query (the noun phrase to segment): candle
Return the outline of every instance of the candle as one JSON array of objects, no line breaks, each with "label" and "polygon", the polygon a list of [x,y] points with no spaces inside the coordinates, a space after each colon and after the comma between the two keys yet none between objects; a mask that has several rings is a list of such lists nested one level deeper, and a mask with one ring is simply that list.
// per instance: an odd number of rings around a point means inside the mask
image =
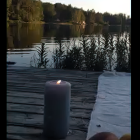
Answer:
[{"label": "candle", "polygon": [[44,130],[43,132],[45,137],[50,138],[54,138],[58,139],[65,138],[67,135],[69,128],[70,107],[71,87],[71,84],[65,81],[60,81],[62,80],[57,81],[56,80],[52,81],[46,82],[45,86],[44,103]]}]

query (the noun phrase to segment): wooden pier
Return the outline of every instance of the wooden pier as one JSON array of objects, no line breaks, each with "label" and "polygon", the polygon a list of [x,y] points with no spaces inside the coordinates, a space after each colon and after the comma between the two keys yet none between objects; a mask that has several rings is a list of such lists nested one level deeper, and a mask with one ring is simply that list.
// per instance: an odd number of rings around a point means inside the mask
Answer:
[{"label": "wooden pier", "polygon": [[86,138],[87,130],[90,118],[91,112],[93,108],[95,101],[97,92],[98,78],[101,72],[94,72],[80,71],[52,69],[47,70],[45,69],[41,69],[25,67],[19,67],[16,66],[12,67],[8,67],[7,70],[7,140],[44,140],[42,136],[43,129],[43,122],[44,94],[44,90],[45,82],[51,80],[62,80],[70,82],[72,86],[71,89],[71,100],[70,123],[70,129],[66,140],[85,140]]}]

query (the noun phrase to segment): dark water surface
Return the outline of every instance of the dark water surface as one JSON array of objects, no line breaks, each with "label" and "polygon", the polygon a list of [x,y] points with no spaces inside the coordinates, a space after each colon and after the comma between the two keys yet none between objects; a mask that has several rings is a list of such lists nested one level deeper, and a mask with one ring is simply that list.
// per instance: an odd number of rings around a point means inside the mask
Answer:
[{"label": "dark water surface", "polygon": [[105,33],[107,32],[113,35],[123,32],[123,33],[127,33],[131,30],[128,27],[123,30],[122,31],[121,26],[111,26],[107,27],[97,26],[92,25],[88,26],[68,25],[58,25],[38,24],[19,24],[17,25],[9,25],[7,28],[7,38],[8,42],[7,47],[7,61],[9,61],[16,62],[15,66],[25,66],[30,67],[31,65],[31,61],[33,61],[33,57],[38,55],[37,54],[36,47],[41,46],[41,42],[45,42],[45,47],[47,47],[48,53],[47,58],[49,59],[48,66],[52,68],[53,59],[52,61],[53,50],[59,45],[61,45],[58,43],[62,43],[64,47],[71,43],[73,43],[73,39],[75,40],[74,43],[78,44],[82,34],[86,35],[90,35],[101,36]]}]

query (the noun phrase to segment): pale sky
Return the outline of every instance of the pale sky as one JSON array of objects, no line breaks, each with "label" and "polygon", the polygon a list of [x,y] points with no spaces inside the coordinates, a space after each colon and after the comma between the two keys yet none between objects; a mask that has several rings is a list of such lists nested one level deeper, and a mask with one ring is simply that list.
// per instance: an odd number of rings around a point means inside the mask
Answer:
[{"label": "pale sky", "polygon": [[127,15],[130,15],[131,17],[131,0],[40,0],[43,2],[49,2],[54,4],[57,3],[61,3],[66,5],[71,4],[73,7],[82,8],[85,10],[90,9],[88,10],[94,9],[96,13],[97,12],[102,12],[100,13],[108,12],[113,14],[118,13],[123,13]]}]

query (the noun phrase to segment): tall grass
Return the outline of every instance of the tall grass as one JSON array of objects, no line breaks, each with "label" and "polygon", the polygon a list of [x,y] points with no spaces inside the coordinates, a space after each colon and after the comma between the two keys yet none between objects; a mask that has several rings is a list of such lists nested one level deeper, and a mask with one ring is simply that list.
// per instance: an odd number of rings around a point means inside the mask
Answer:
[{"label": "tall grass", "polygon": [[[109,71],[113,70],[129,72],[131,71],[131,36],[127,34],[123,36],[121,35],[123,34],[118,34],[115,36],[111,34],[106,33],[101,36],[102,35],[96,35],[98,36],[92,35],[88,36],[82,35],[78,42],[78,44],[75,39],[74,39],[69,42],[64,43],[61,38],[56,41],[57,45],[57,46],[54,50],[52,56],[54,64],[53,68],[60,69],[72,69],[81,70],[98,71],[109,70]],[[40,59],[39,60],[38,66],[39,68],[43,64],[42,58],[43,59],[48,56],[44,52],[45,56]],[[48,59],[46,58],[45,62],[48,63]],[[41,51],[39,51],[39,56],[41,56]]]},{"label": "tall grass", "polygon": [[47,68],[49,60],[48,60],[47,56],[48,52],[47,49],[49,48],[45,47],[45,43],[42,43],[40,47],[39,45],[36,49],[38,56],[37,58],[35,54],[31,57],[30,66],[32,66],[40,68]]},{"label": "tall grass", "polygon": [[131,57],[130,59],[131,53],[131,49],[129,40],[128,35],[126,35],[122,38],[120,40],[120,36],[118,34],[117,39],[115,46],[116,44],[116,50],[117,58],[116,62],[117,64],[115,69],[118,71],[122,71],[126,72],[130,71],[130,63],[131,59],[130,61]]},{"label": "tall grass", "polygon": [[65,53],[64,48],[65,50],[64,44],[61,39],[57,39],[59,40],[56,40],[57,45],[58,44],[54,50],[53,51],[53,55],[52,55],[54,63],[54,68],[59,69],[63,68],[63,63],[62,65],[64,57],[64,51]]},{"label": "tall grass", "polygon": [[75,69],[80,70],[82,66],[83,58],[82,52],[82,48],[77,46],[75,42],[77,40],[73,39],[71,44],[69,44],[69,45],[66,49],[66,54],[64,55],[63,64],[63,68],[66,69]]}]

